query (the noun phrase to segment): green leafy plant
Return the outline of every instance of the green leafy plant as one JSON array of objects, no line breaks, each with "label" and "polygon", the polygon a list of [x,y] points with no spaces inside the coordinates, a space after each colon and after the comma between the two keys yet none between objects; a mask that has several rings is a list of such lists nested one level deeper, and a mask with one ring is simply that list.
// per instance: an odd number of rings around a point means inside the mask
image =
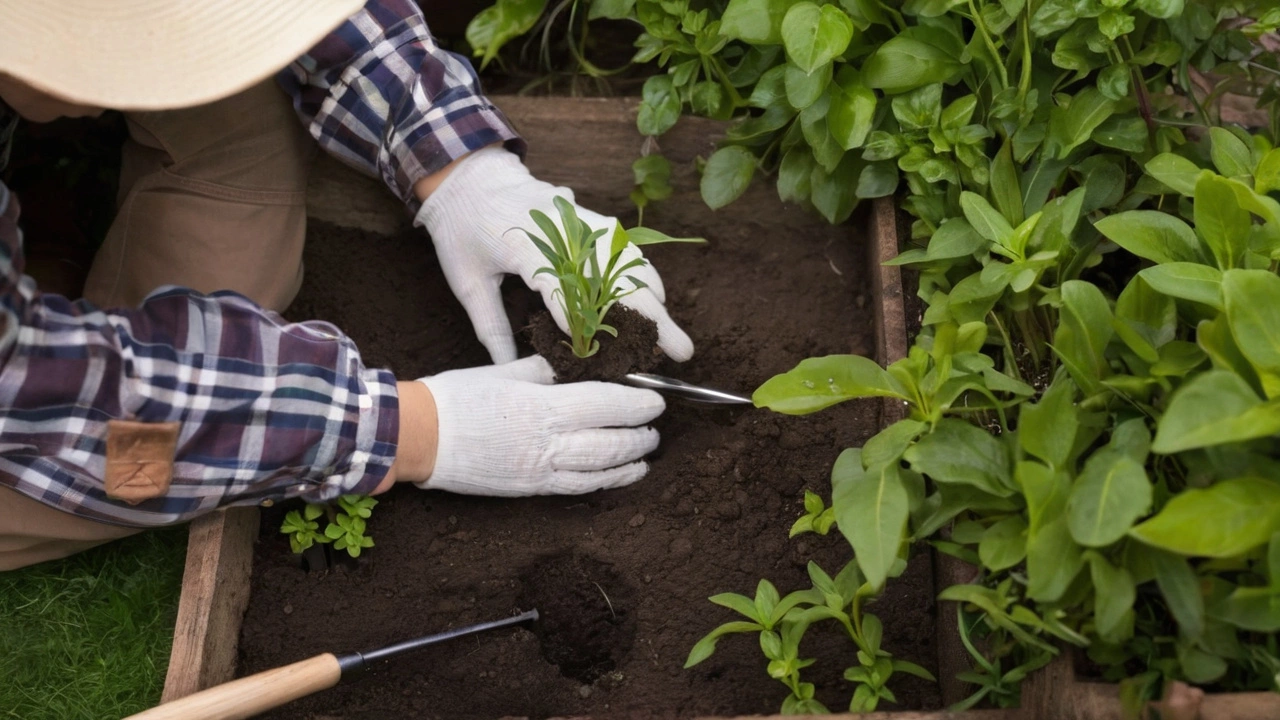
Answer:
[{"label": "green leafy plant", "polygon": [[911,662],[894,658],[882,648],[883,626],[875,615],[865,612],[863,604],[873,592],[859,573],[858,564],[851,562],[833,579],[814,562],[807,564],[812,587],[780,596],[775,586],[767,580],[760,581],[754,598],[728,593],[712,596],[711,602],[733,610],[748,620],[724,623],[698,642],[689,653],[685,668],[695,666],[712,655],[720,638],[737,633],[756,633],[763,653],[768,661],[767,674],[785,685],[789,692],[781,707],[783,714],[828,713],[828,709],[815,699],[815,686],[801,680],[801,671],[815,663],[815,659],[801,659],[799,646],[807,630],[815,622],[829,620],[840,626],[857,648],[858,664],[845,669],[844,678],[854,684],[849,707],[851,712],[869,712],[876,709],[881,700],[898,702],[888,684],[896,673],[911,674],[931,681],[935,679],[927,670]]},{"label": "green leafy plant", "polygon": [[331,539],[321,532],[317,520],[325,512],[325,506],[317,504],[306,504],[302,511],[292,510],[287,513],[280,529],[281,533],[288,535],[291,548],[295,554],[299,554],[310,548],[317,543],[330,543]]},{"label": "green leafy plant", "polygon": [[[526,230],[526,234],[550,264],[538,269],[534,275],[547,274],[556,278],[558,286],[555,292],[568,323],[571,340],[569,344],[576,356],[586,358],[595,354],[600,346],[595,334],[602,332],[617,337],[617,330],[604,322],[606,315],[616,302],[638,289],[648,286],[626,271],[646,265],[642,256],[623,257],[628,244],[639,246],[672,242],[705,243],[701,238],[672,238],[646,227],[625,231],[619,225],[614,228],[603,253],[598,243],[609,232],[608,228],[593,229],[579,217],[573,205],[559,196],[554,200],[561,222],[560,227],[541,211],[533,210],[529,213],[544,238]],[[631,284],[625,288],[624,280]]]},{"label": "green leafy plant", "polygon": [[[987,330],[1024,300],[1015,290],[982,302],[979,321],[956,325],[953,290],[926,310],[926,324],[940,303],[949,311],[917,338],[909,357],[885,369],[856,355],[811,359],[763,384],[753,397],[758,405],[793,414],[813,412],[854,397],[889,397],[907,402],[909,416],[839,458],[833,471],[831,512],[872,592],[900,572],[909,543],[923,541],[974,566],[975,581],[943,589],[939,599],[957,603],[962,639],[976,666],[961,677],[978,688],[961,706],[1017,703],[1017,683],[1070,646],[1079,647],[1136,702],[1158,694],[1162,680],[1175,679],[1232,690],[1279,689],[1275,577],[1280,528],[1280,352],[1280,276],[1276,276],[1280,208],[1264,180],[1271,144],[1265,139],[1216,129],[1178,154],[1153,154],[1127,208],[1096,219],[1099,239],[1088,244],[1107,283],[1071,278],[1039,286],[1035,307],[1053,308],[1047,383],[1036,390],[995,369],[996,358],[1017,356],[1018,342],[1003,335],[990,355]],[[1025,256],[1019,239],[1046,221],[1029,216],[1016,226],[993,217],[995,209],[969,199],[963,221],[992,244],[987,268]],[[812,529],[828,510],[821,498],[809,498],[797,528]],[[950,230],[938,233],[915,258],[927,257],[935,242],[955,242]]]},{"label": "green leafy plant", "polygon": [[[350,557],[358,558],[363,550],[374,546],[374,540],[366,534],[368,520],[379,501],[371,497],[356,495],[344,495],[337,498],[337,509],[330,505],[307,503],[302,510],[292,510],[287,513],[279,531],[289,536],[290,545],[294,554],[299,554],[315,545],[333,543],[335,550],[346,550]],[[328,522],[322,532],[318,520],[323,514]]]}]

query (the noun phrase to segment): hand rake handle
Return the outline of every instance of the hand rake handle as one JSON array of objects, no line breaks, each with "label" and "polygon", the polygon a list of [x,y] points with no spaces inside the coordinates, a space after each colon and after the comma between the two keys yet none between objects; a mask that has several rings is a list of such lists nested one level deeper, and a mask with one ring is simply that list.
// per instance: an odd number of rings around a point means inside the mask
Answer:
[{"label": "hand rake handle", "polygon": [[337,657],[329,652],[293,664],[265,671],[204,690],[131,716],[128,720],[238,720],[251,717],[294,700],[334,686],[340,680],[342,673]]}]

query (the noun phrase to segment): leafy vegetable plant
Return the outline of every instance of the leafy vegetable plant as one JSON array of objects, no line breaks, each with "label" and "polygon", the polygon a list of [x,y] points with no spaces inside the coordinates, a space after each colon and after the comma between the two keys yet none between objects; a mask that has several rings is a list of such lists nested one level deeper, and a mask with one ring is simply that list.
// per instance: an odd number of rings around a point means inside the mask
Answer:
[{"label": "leafy vegetable plant", "polygon": [[[338,510],[329,505],[307,503],[302,510],[293,510],[287,513],[281,527],[280,532],[289,536],[290,546],[295,554],[300,554],[317,543],[324,544],[333,543],[335,550],[346,550],[351,558],[360,557],[362,550],[374,546],[374,540],[366,534],[366,523],[378,501],[371,497],[356,495],[343,495],[337,499]],[[325,529],[321,533],[318,519],[325,514],[328,520]]]},{"label": "leafy vegetable plant", "polygon": [[[547,274],[555,277],[558,283],[556,293],[569,326],[572,350],[580,359],[595,355],[600,346],[595,334],[603,332],[617,337],[616,329],[604,323],[605,316],[615,303],[646,284],[626,271],[644,266],[646,262],[639,254],[626,252],[629,244],[637,246],[674,242],[705,243],[701,238],[673,238],[646,228],[636,228],[627,232],[617,225],[605,246],[598,243],[609,232],[608,228],[593,229],[579,217],[573,205],[558,196],[554,202],[562,224],[558,227],[547,215],[535,209],[529,213],[544,237],[526,231],[526,235],[548,261],[549,265],[538,269],[534,275]],[[626,288],[623,281],[632,285]]]}]

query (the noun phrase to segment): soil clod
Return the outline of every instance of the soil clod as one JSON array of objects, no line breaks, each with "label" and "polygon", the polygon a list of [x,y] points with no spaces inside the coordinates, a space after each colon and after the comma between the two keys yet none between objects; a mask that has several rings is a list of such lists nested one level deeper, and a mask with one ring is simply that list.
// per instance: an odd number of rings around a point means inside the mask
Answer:
[{"label": "soil clod", "polygon": [[619,332],[617,339],[602,331],[594,337],[600,342],[600,351],[588,358],[578,358],[567,343],[567,337],[560,329],[548,312],[538,312],[526,330],[531,346],[551,363],[559,383],[595,380],[616,382],[630,372],[651,372],[664,358],[657,346],[658,336],[656,323],[623,305],[615,305],[606,316],[605,321]]}]

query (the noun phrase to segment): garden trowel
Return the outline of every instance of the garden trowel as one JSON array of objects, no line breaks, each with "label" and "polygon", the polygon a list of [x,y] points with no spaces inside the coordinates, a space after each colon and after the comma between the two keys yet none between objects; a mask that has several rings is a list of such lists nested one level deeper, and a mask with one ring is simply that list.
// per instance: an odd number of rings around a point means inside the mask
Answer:
[{"label": "garden trowel", "polygon": [[632,373],[623,377],[624,381],[634,386],[653,390],[666,394],[701,403],[725,405],[744,404],[754,404],[750,397],[692,384],[672,378],[644,373]]},{"label": "garden trowel", "polygon": [[289,665],[269,670],[204,690],[132,716],[127,720],[235,720],[251,717],[294,700],[334,686],[340,681],[358,674],[372,662],[382,660],[430,645],[468,635],[537,620],[539,616],[537,609],[515,616],[401,642],[374,650],[340,655],[326,653]]}]

